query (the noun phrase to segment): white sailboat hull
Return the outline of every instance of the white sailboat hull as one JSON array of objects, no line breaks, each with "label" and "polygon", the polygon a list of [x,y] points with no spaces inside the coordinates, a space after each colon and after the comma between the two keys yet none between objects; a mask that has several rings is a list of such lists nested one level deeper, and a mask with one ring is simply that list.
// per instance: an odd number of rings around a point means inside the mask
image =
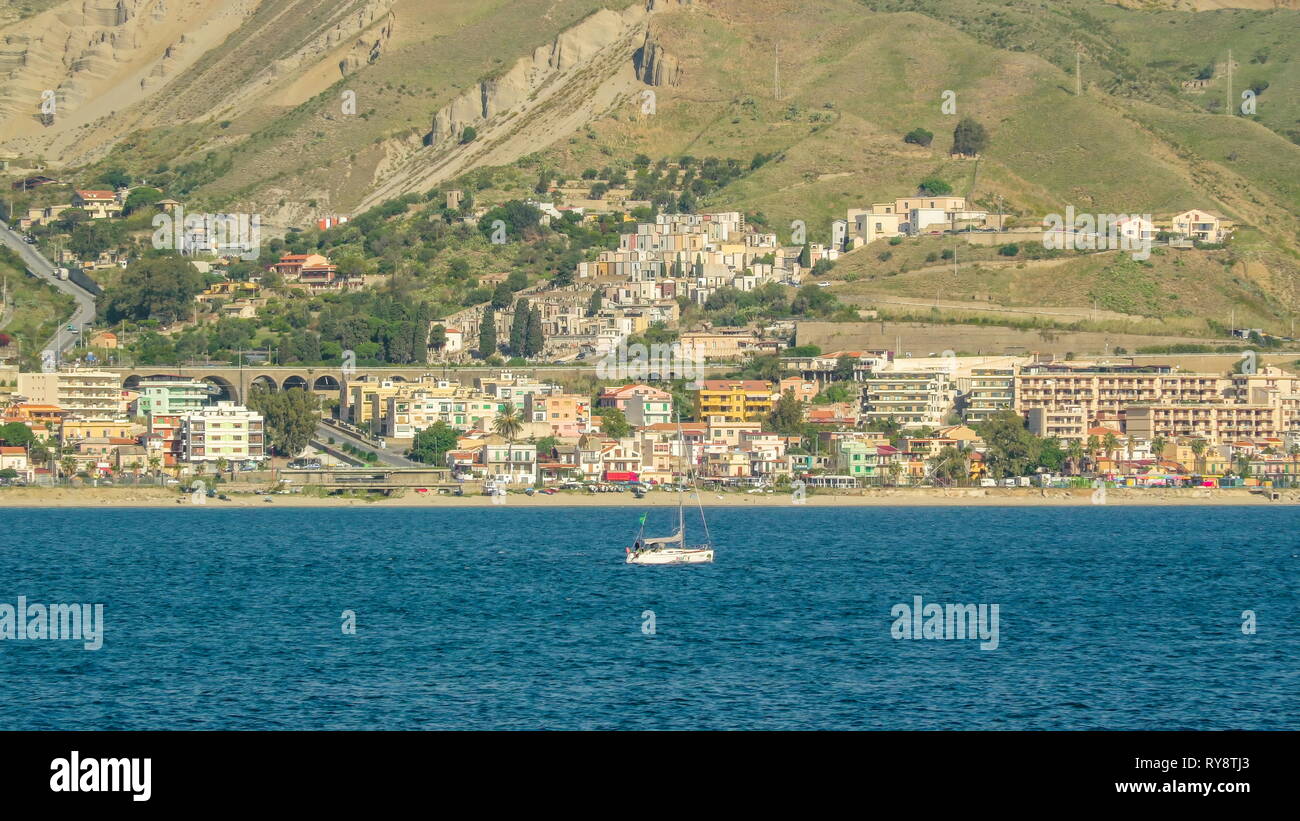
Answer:
[{"label": "white sailboat hull", "polygon": [[626,564],[657,565],[707,563],[712,563],[714,559],[714,550],[710,548],[667,548],[645,550],[627,553]]}]

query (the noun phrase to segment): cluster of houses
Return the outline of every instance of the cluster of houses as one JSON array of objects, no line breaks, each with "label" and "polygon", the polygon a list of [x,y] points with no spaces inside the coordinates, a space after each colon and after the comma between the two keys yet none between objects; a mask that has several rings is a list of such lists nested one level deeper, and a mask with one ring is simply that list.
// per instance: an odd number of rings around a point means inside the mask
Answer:
[{"label": "cluster of houses", "polygon": [[[566,361],[603,354],[631,335],[640,334],[657,322],[670,327],[679,321],[682,297],[699,306],[724,287],[748,293],[767,283],[798,285],[821,259],[836,260],[839,251],[812,243],[805,258],[803,245],[781,246],[776,234],[753,229],[741,212],[662,214],[620,235],[618,248],[600,252],[595,259],[577,264],[573,284],[555,288],[540,285],[517,294],[528,299],[529,308],[539,310],[545,342],[544,359]],[[736,329],[729,336],[707,331],[698,336],[683,334],[682,345],[713,360],[734,360],[758,352],[769,352],[781,347],[776,340],[761,340],[748,330]],[[470,339],[476,339],[480,325],[489,312],[477,305],[445,320]],[[492,312],[499,338],[508,333],[513,317],[512,308]],[[593,295],[599,304],[593,311]]]},{"label": "cluster of houses", "polygon": [[140,381],[131,388],[123,388],[118,373],[71,367],[47,373],[17,373],[16,388],[3,397],[0,424],[18,423],[27,427],[50,458],[46,461],[31,458],[31,448],[5,443],[5,467],[16,469],[18,479],[29,483],[49,482],[58,476],[85,475],[95,477],[168,473],[173,476],[210,469],[249,470],[262,466],[267,457],[263,416],[240,405],[217,400],[218,390],[208,383],[179,377],[156,377]]},{"label": "cluster of houses", "polygon": [[[964,197],[919,194],[886,202],[871,203],[867,208],[849,208],[845,218],[831,221],[832,249],[850,251],[884,238],[967,231],[1003,232],[1009,224],[1009,216],[970,207]],[[1141,215],[1099,215],[1114,218],[1113,230],[1130,243],[1151,242],[1163,234],[1174,247],[1189,247],[1194,243],[1216,244],[1225,242],[1233,233],[1234,223],[1220,214],[1204,209],[1192,209],[1166,218],[1154,219]],[[1062,220],[1044,222],[1051,227],[1035,226],[1016,229],[1028,238],[1041,239],[1047,246],[1059,248],[1104,248],[1111,225],[1078,224],[1071,206]]]},{"label": "cluster of houses", "polygon": [[[430,375],[412,382],[366,379],[348,383],[340,406],[348,421],[388,439],[390,447],[402,447],[424,428],[441,421],[460,435],[445,464],[458,475],[511,484],[572,480],[673,482],[686,464],[700,478],[735,485],[768,485],[793,479],[830,486],[929,481],[935,456],[947,446],[962,452],[973,480],[984,477],[984,447],[977,427],[996,413],[1015,411],[1033,434],[1056,439],[1063,449],[1080,452],[1070,467],[1115,477],[1129,476],[1148,484],[1168,484],[1196,475],[1240,474],[1243,457],[1254,479],[1294,484],[1300,452],[1300,377],[1270,365],[1251,373],[1220,374],[1184,371],[1174,366],[1104,362],[1059,362],[1037,357],[944,357],[895,359],[890,351],[841,351],[782,360],[790,375],[776,382],[750,379],[703,379],[694,385],[686,422],[678,424],[672,394],[642,382],[604,388],[594,397],[509,372],[463,385]],[[802,418],[816,436],[787,436],[772,431],[771,416],[783,394],[803,403]],[[520,411],[520,428],[508,439],[497,432],[496,421],[510,404]],[[618,409],[629,427],[611,432],[603,409]]]}]

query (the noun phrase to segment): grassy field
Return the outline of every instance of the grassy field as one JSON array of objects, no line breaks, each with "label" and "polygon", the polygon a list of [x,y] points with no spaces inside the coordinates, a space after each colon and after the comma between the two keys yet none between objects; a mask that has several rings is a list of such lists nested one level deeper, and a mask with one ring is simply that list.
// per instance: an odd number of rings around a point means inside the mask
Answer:
[{"label": "grassy field", "polygon": [[[1078,308],[1077,317],[1092,317],[1094,308],[1107,319],[1090,327],[1134,333],[1214,336],[1233,323],[1238,327],[1260,327],[1280,335],[1290,335],[1292,312],[1252,275],[1252,267],[1230,251],[1153,249],[1151,258],[1143,264],[1120,252],[1079,255],[1053,260],[1019,260],[987,255],[992,249],[981,249],[985,258],[971,260],[975,248],[959,247],[957,271],[950,265],[915,263],[927,248],[951,247],[951,240],[925,238],[909,241],[892,249],[898,258],[912,261],[913,270],[879,267],[874,253],[880,242],[845,257],[829,276],[843,281],[832,292],[853,304],[874,306],[889,315],[933,313],[933,307],[911,306],[899,299],[874,303],[873,298],[889,297],[941,305],[938,315],[964,319],[1001,315],[997,308]],[[1075,319],[1056,312],[1060,324],[1071,324]],[[942,303],[969,303],[970,310]]]}]

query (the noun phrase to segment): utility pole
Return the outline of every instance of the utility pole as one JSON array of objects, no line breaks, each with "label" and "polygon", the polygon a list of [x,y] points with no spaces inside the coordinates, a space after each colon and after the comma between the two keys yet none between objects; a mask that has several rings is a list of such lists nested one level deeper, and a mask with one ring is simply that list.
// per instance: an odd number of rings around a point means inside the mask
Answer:
[{"label": "utility pole", "polygon": [[1082,96],[1081,61],[1082,49],[1080,44],[1076,43],[1076,55],[1075,78],[1075,97]]},{"label": "utility pole", "polygon": [[1225,106],[1225,113],[1231,116],[1234,109],[1232,74],[1233,62],[1231,49],[1229,49],[1227,58],[1226,77],[1227,82]]},{"label": "utility pole", "polygon": [[779,87],[779,70],[780,48],[779,38],[776,43],[776,48],[774,70],[774,97],[778,102],[780,98]]}]

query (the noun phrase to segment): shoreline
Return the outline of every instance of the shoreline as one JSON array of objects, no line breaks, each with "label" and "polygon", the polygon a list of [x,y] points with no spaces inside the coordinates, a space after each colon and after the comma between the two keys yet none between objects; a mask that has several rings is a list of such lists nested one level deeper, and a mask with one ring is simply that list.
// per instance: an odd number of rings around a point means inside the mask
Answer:
[{"label": "shoreline", "polygon": [[[553,495],[510,493],[500,505],[487,496],[458,496],[404,492],[383,498],[325,497],[297,494],[265,496],[220,489],[231,497],[226,501],[208,497],[202,505],[192,504],[184,494],[164,488],[9,488],[0,490],[0,509],[67,508],[166,508],[175,507],[253,509],[345,507],[370,508],[511,508],[614,507],[643,508],[676,506],[678,493],[652,492],[638,500],[630,493],[558,493]],[[802,503],[795,505],[789,492],[764,494],[701,492],[701,503],[707,507],[926,507],[984,506],[991,507],[1196,506],[1271,506],[1300,504],[1300,489],[1274,491],[1280,498],[1272,501],[1266,493],[1253,493],[1246,489],[1187,488],[1183,489],[1107,489],[1103,502],[1093,502],[1091,489],[985,488],[895,488],[862,490],[854,493],[810,492]],[[686,494],[687,505],[695,505],[694,496]]]}]

